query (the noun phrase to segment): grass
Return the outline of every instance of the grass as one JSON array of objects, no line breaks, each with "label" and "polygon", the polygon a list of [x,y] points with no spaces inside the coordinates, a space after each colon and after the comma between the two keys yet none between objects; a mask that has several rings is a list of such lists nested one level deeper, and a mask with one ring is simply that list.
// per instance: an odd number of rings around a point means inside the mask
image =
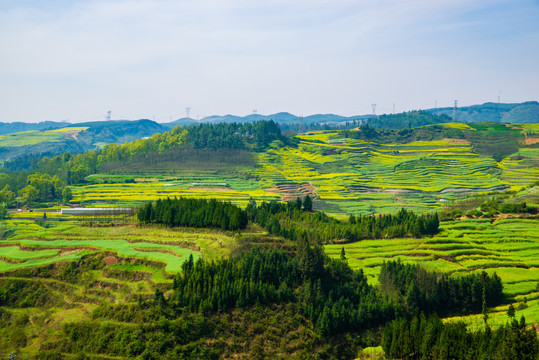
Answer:
[{"label": "grass", "polygon": [[60,251],[55,249],[53,250],[29,251],[20,250],[18,246],[2,246],[0,249],[0,258],[4,258],[14,260],[26,260],[42,258],[57,256]]}]

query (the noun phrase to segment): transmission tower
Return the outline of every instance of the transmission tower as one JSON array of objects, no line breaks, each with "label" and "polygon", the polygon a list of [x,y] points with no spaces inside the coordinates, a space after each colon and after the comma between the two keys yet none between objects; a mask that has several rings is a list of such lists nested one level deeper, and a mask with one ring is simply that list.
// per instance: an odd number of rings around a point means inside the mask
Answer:
[{"label": "transmission tower", "polygon": [[457,122],[457,100],[454,101],[453,118],[453,122]]},{"label": "transmission tower", "polygon": [[190,117],[190,113],[191,107],[187,107],[185,108],[186,114],[186,118],[189,118]]},{"label": "transmission tower", "polygon": [[111,111],[110,109],[107,113],[106,120],[107,121],[111,121]]},{"label": "transmission tower", "polygon": [[371,107],[372,105],[372,109],[373,115],[376,115],[376,108],[377,104],[372,104]]},{"label": "transmission tower", "polygon": [[299,116],[298,121],[299,119],[298,133],[301,133],[302,132],[302,128],[303,116]]}]

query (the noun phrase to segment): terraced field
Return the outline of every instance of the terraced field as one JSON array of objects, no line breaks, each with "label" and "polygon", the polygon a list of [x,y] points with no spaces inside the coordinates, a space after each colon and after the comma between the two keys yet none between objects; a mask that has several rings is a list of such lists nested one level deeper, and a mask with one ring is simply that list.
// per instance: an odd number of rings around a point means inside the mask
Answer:
[{"label": "terraced field", "polygon": [[[351,213],[394,212],[404,206],[421,212],[438,209],[446,202],[470,193],[510,189],[526,185],[539,178],[539,151],[535,148],[523,148],[518,151],[523,154],[516,154],[498,163],[490,157],[474,153],[469,142],[456,139],[447,139],[442,141],[415,142],[399,145],[391,145],[337,137],[337,132],[299,134],[301,141],[297,148],[272,149],[259,156],[260,168],[255,171],[263,187],[271,187],[278,183],[310,183],[318,196],[320,209],[329,208],[333,211]],[[464,124],[451,124],[451,126],[459,125],[469,127]]]},{"label": "terraced field", "polygon": [[142,183],[104,184],[90,185],[73,188],[74,202],[80,202],[82,201],[94,203],[116,203],[132,205],[146,201],[154,201],[160,198],[169,197],[186,197],[216,199],[226,201],[245,206],[250,199],[270,201],[279,199],[280,195],[276,193],[260,189],[247,189],[237,190],[230,186],[222,186],[223,183],[228,184],[228,182],[211,182],[206,179],[202,182],[192,183],[184,183],[176,181],[162,181],[147,183]]},{"label": "terraced field", "polygon": [[[298,135],[298,147],[270,148],[265,152],[257,155],[254,167],[239,168],[235,171],[222,171],[218,168],[213,170],[205,168],[172,168],[167,172],[146,169],[142,172],[133,172],[128,175],[97,174],[91,176],[92,181],[103,183],[74,188],[75,201],[102,203],[109,202],[128,204],[170,196],[216,198],[244,206],[250,198],[258,201],[275,199],[289,200],[309,194],[315,197],[314,208],[338,214],[394,213],[403,207],[419,212],[439,211],[446,203],[466,195],[478,192],[518,189],[539,179],[539,147],[533,143],[535,129],[534,125],[524,125],[513,132],[521,131],[526,134],[527,144],[522,143],[517,151],[499,162],[476,151],[488,151],[488,133],[504,133],[505,127],[486,128],[479,131],[465,124],[445,124],[450,127],[468,131],[475,144],[465,139],[448,139],[432,141],[419,141],[403,144],[386,144],[347,138],[337,132],[314,132]],[[134,183],[121,183],[127,177]]]},{"label": "terraced field", "polygon": [[195,260],[203,255],[209,260],[229,255],[231,247],[237,242],[234,238],[227,235],[211,231],[182,229],[182,231],[155,227],[144,228],[129,224],[120,223],[112,227],[104,227],[86,226],[72,217],[49,212],[46,221],[34,217],[41,213],[20,213],[14,215],[12,219],[5,221],[4,226],[11,231],[11,236],[0,243],[0,272],[71,260],[77,260],[90,252],[111,252],[123,258],[144,259],[163,263],[166,273],[171,274],[179,272],[182,264],[192,254]]},{"label": "terraced field", "polygon": [[[470,219],[442,223],[441,232],[437,235],[420,239],[366,240],[344,246],[349,264],[354,268],[363,268],[371,283],[376,284],[381,264],[388,259],[400,259],[405,262],[418,263],[429,270],[457,275],[478,272],[485,270],[489,273],[497,272],[504,284],[504,292],[514,304],[518,319],[522,314],[529,320],[539,322],[539,231],[539,219],[499,219],[491,223],[490,219]],[[490,310],[490,324],[504,323],[508,320],[506,313],[508,304]],[[328,245],[324,248],[330,256],[338,258],[343,245]],[[472,326],[480,326],[483,321],[481,315],[459,318],[466,321]]]}]

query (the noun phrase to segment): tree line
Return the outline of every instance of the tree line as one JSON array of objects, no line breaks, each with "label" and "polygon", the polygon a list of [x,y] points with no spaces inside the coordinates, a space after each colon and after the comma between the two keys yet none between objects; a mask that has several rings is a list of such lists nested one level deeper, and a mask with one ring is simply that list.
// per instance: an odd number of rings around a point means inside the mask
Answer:
[{"label": "tree line", "polygon": [[139,209],[137,214],[139,222],[146,224],[161,224],[173,227],[181,226],[217,228],[223,230],[238,230],[244,228],[249,221],[263,227],[272,234],[296,241],[302,237],[308,239],[312,243],[328,243],[337,241],[352,242],[367,239],[404,237],[410,236],[417,237],[434,234],[438,232],[439,222],[437,214],[429,215],[417,215],[402,208],[395,216],[390,214],[358,216],[351,215],[348,222],[342,222],[320,211],[312,212],[312,200],[308,195],[303,199],[282,203],[276,201],[264,202],[257,206],[256,201],[251,201],[244,210],[228,202],[222,202],[215,200],[178,198],[161,200],[154,202],[149,202]]},{"label": "tree line", "polygon": [[165,200],[159,199],[154,203],[149,202],[139,209],[137,215],[139,222],[146,224],[162,224],[171,227],[176,227],[181,226],[186,227],[209,228],[215,228],[223,230],[239,230],[245,228],[248,222],[246,213],[238,207],[228,202],[218,201],[214,199],[210,200],[190,198],[176,198],[172,199],[168,197]]},{"label": "tree line", "polygon": [[58,201],[69,202],[72,198],[71,190],[62,179],[56,175],[54,176],[37,172],[37,173],[30,174],[25,177],[26,182],[22,184],[13,183],[12,179],[6,174],[0,173],[0,205],[6,208],[18,201],[22,205],[30,206],[37,201]]},{"label": "tree line", "polygon": [[337,241],[353,242],[365,239],[408,237],[420,237],[424,235],[432,235],[438,232],[439,224],[438,214],[417,215],[410,211],[402,209],[395,215],[390,214],[357,216],[351,215],[348,222],[343,222],[333,218],[320,211],[312,212],[312,199],[307,195],[303,201],[299,199],[285,203],[271,202],[262,202],[259,206],[253,201],[248,204],[246,210],[249,220],[262,226],[271,233],[294,241],[301,236],[308,238],[313,243],[318,242],[325,243]]},{"label": "tree line", "polygon": [[495,272],[490,276],[484,271],[478,275],[472,274],[466,276],[450,277],[446,274],[441,275],[427,271],[417,264],[405,264],[399,261],[383,262],[379,277],[379,283],[384,292],[400,303],[404,303],[408,310],[412,313],[416,313],[421,310],[426,313],[436,313],[441,316],[446,316],[452,314],[459,314],[480,313],[488,307],[493,307],[502,303],[504,299],[502,281]]},{"label": "tree line", "polygon": [[508,323],[494,331],[487,327],[483,330],[473,332],[467,330],[466,324],[462,322],[454,323],[445,323],[436,315],[432,315],[428,319],[422,314],[409,319],[403,318],[388,323],[385,327],[382,338],[382,347],[385,353],[385,357],[389,359],[437,359],[441,360],[450,359],[471,359],[500,360],[504,359],[535,360],[539,352],[539,341],[533,327],[528,327],[523,316],[518,323],[514,318]]}]

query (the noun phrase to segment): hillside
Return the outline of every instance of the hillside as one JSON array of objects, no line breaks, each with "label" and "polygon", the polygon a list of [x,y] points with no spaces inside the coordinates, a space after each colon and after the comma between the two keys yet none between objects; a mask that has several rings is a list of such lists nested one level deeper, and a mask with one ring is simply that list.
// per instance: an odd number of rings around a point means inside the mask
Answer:
[{"label": "hillside", "polygon": [[139,120],[137,121],[118,121],[83,123],[72,125],[61,123],[62,127],[54,130],[31,130],[4,135],[0,135],[0,161],[4,161],[14,159],[20,156],[41,155],[53,156],[67,152],[74,154],[99,148],[111,143],[123,143],[151,136],[156,133],[163,132],[167,129],[155,122],[148,120]]},{"label": "hillside", "polygon": [[44,121],[46,122],[32,123],[14,122],[10,123],[6,123],[0,122],[0,135],[36,130],[38,131],[58,129],[71,125],[66,122],[62,122]]},{"label": "hillside", "polygon": [[[317,130],[351,129],[361,125],[367,125],[379,129],[407,129],[428,125],[441,124],[453,121],[454,112],[452,108],[439,108],[422,111],[413,111],[402,113],[376,116],[370,115],[359,115],[347,117],[333,114],[319,114],[306,116],[301,118],[293,114],[283,112],[270,115],[253,114],[245,116],[228,115],[222,116],[214,115],[198,120],[183,118],[172,122],[160,124],[144,119],[135,121],[119,120],[71,124],[64,122],[45,122],[33,124],[17,123],[0,123],[0,161],[10,160],[22,155],[42,155],[52,156],[66,152],[75,153],[103,147],[108,144],[115,143],[122,144],[126,142],[152,136],[157,133],[162,133],[177,126],[186,126],[204,124],[233,123],[249,123],[272,120],[279,124],[282,130],[298,133]],[[488,122],[503,123],[539,123],[539,103],[534,101],[517,104],[503,104],[491,103],[457,108],[457,121],[468,123]],[[66,131],[67,136],[62,136],[52,130],[66,127],[87,127],[75,136]],[[38,137],[41,142],[35,142]]]},{"label": "hillside", "polygon": [[79,126],[88,127],[85,131],[80,132],[78,136],[78,140],[85,149],[95,148],[96,146],[101,147],[107,144],[116,143],[122,144],[131,141],[141,139],[147,137],[151,137],[152,135],[166,131],[163,126],[153,121],[145,119],[133,121],[123,121],[97,122],[75,124],[78,128]]},{"label": "hillside", "polygon": [[[352,359],[382,355],[396,359],[411,348],[409,337],[392,335],[409,332],[425,358],[435,358],[449,347],[456,347],[473,358],[492,358],[491,354],[516,354],[517,359],[536,356],[539,343],[533,327],[539,320],[537,208],[539,204],[539,144],[537,124],[449,123],[401,129],[385,129],[364,125],[348,130],[312,131],[290,137],[283,136],[276,121],[259,121],[252,123],[224,123],[181,126],[153,136],[84,153],[46,158],[30,156],[7,162],[0,176],[0,200],[8,205],[0,210],[0,279],[0,355],[37,359],[83,358],[146,359],[277,359],[300,358]],[[110,214],[76,216],[57,212],[61,200],[65,207],[137,207],[136,217]],[[423,113],[412,113],[407,119],[434,119]],[[17,139],[6,138],[5,143],[16,144]],[[101,136],[110,136],[105,126]]]},{"label": "hillside", "polygon": [[[83,193],[87,202],[105,199],[127,205],[164,196],[181,196],[215,198],[245,205],[250,200],[290,200],[310,194],[315,200],[315,209],[345,214],[396,213],[402,206],[421,213],[442,209],[446,203],[473,193],[514,189],[533,183],[538,178],[539,160],[536,124],[510,125],[486,123],[468,125],[451,123],[398,130],[376,129],[365,125],[353,130],[309,132],[289,138],[283,136],[275,122],[257,122],[177,127],[172,131],[154,135],[151,139],[130,142],[123,145],[110,145],[99,151],[73,157],[62,156],[43,160],[39,157],[26,157],[4,163],[6,170],[15,172],[29,169],[58,176],[72,186],[75,200]],[[11,184],[13,191],[20,191],[20,187]]]}]

